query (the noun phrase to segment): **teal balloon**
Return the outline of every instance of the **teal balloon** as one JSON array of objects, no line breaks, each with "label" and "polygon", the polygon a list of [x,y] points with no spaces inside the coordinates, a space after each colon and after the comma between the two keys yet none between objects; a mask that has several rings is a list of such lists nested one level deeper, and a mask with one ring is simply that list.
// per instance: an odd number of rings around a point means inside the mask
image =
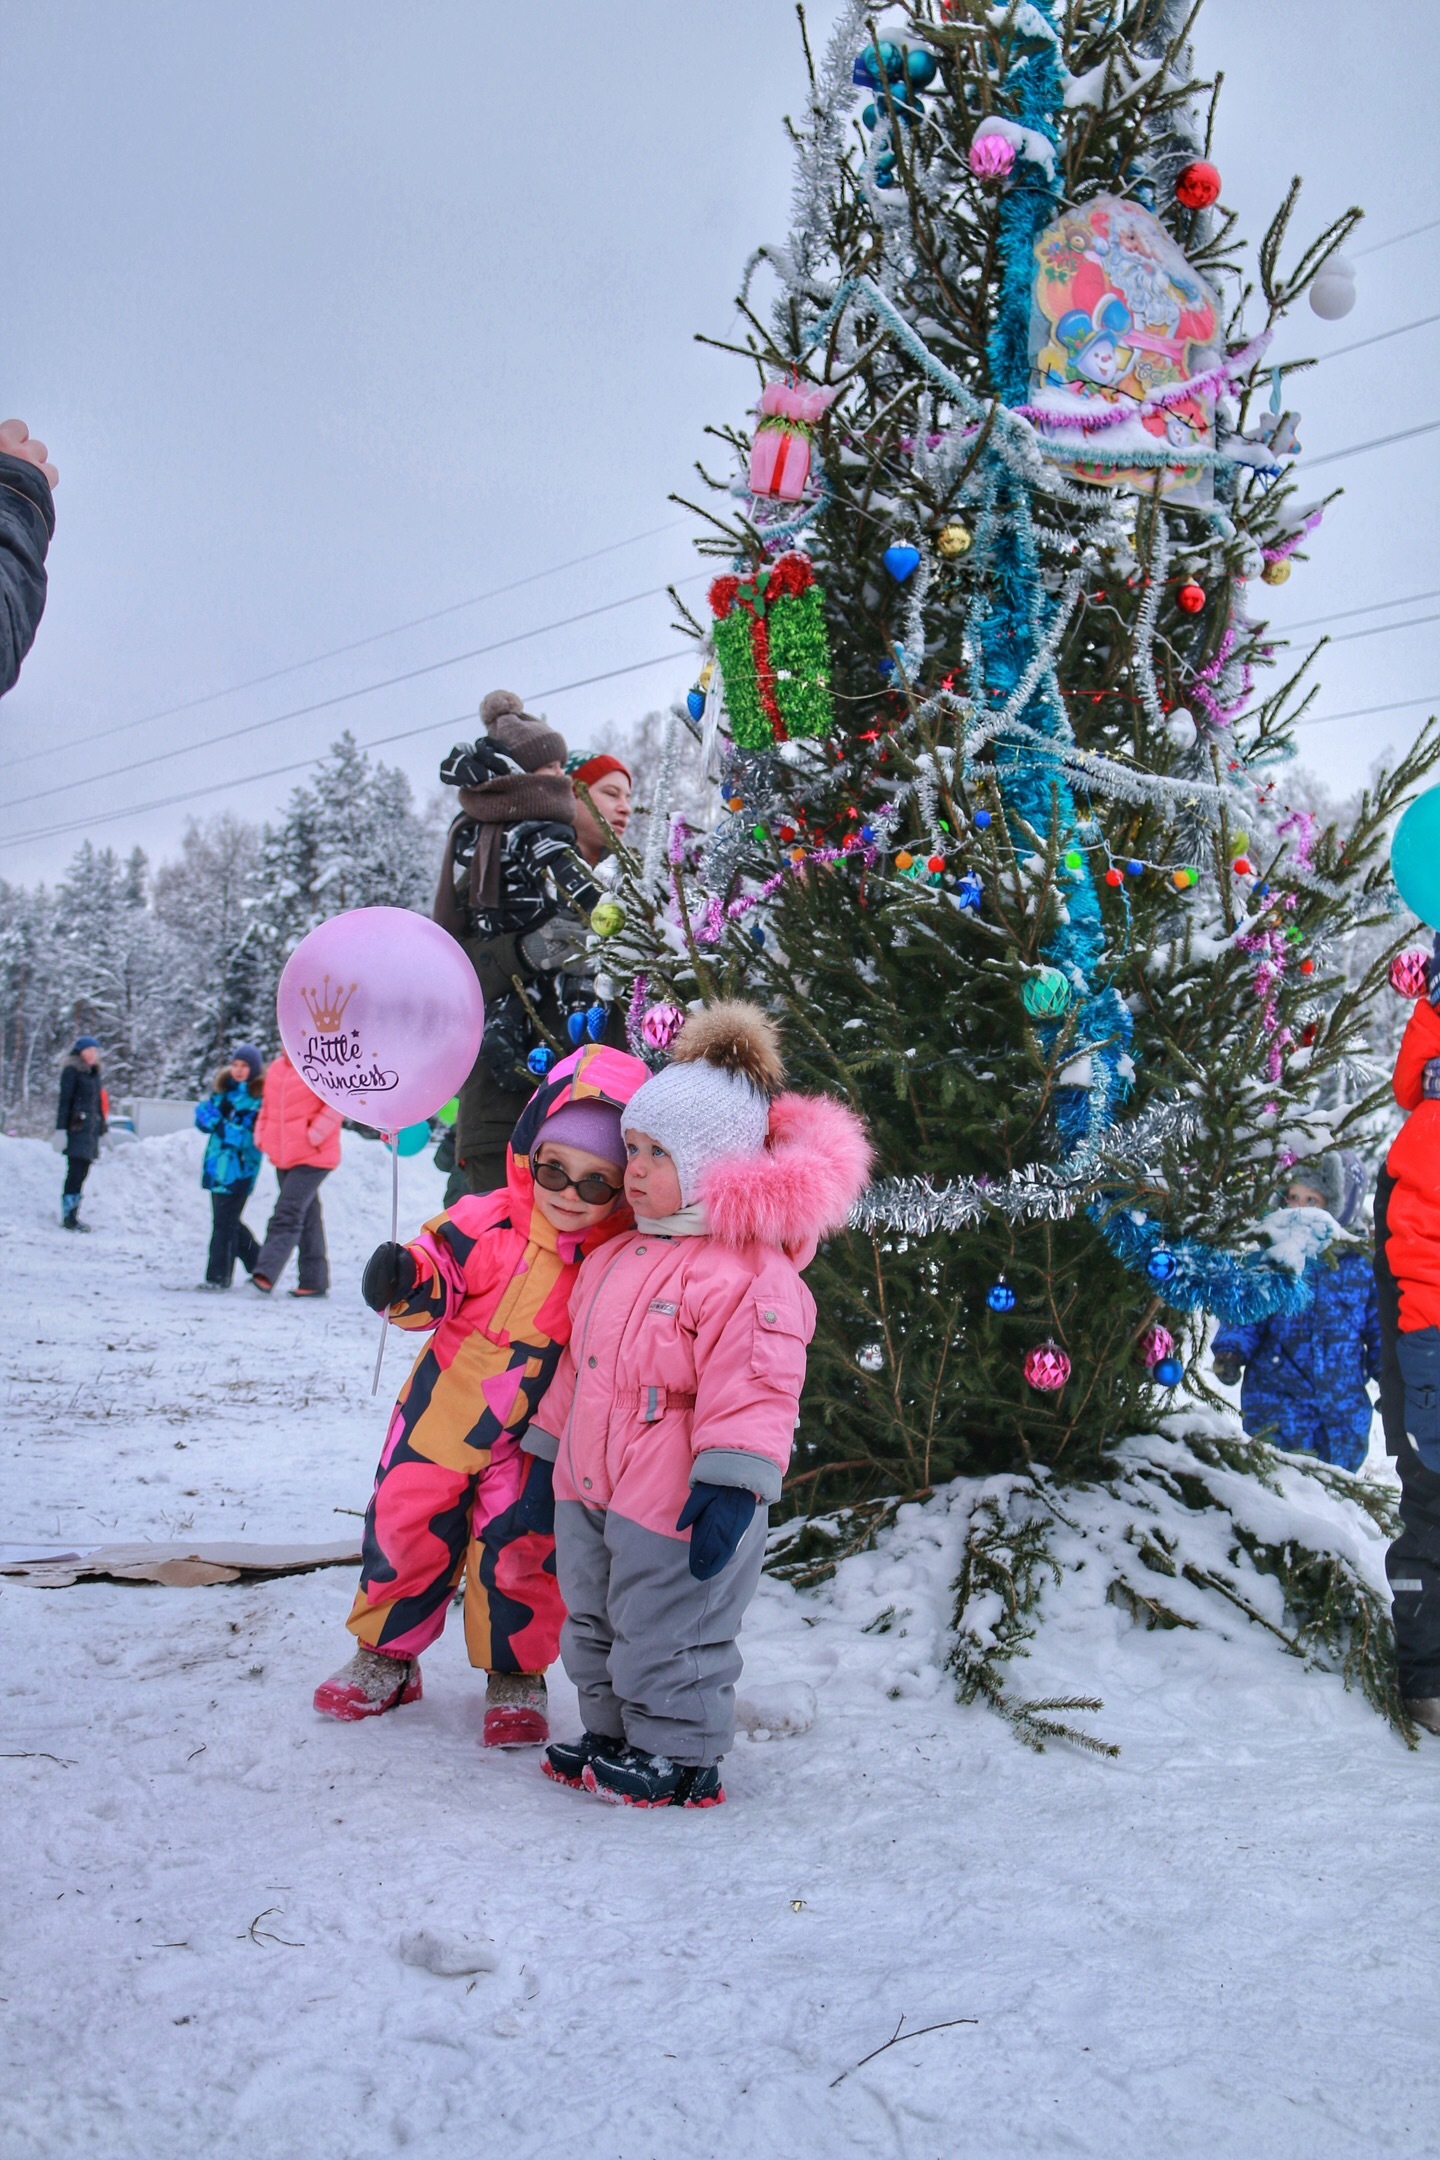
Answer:
[{"label": "teal balloon", "polygon": [[1391,850],[1391,870],[1400,896],[1413,913],[1433,929],[1440,929],[1440,786],[1432,786],[1406,809],[1396,829]]},{"label": "teal balloon", "polygon": [[399,1133],[396,1144],[397,1152],[400,1156],[405,1157],[416,1155],[424,1149],[431,1138],[429,1122],[420,1122],[404,1128]]}]

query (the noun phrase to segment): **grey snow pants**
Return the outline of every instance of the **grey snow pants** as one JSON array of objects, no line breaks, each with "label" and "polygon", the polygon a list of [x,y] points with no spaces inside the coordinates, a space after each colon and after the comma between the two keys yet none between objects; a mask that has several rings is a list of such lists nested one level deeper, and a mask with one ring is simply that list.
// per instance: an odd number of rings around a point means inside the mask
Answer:
[{"label": "grey snow pants", "polygon": [[760,1578],[769,1512],[761,1505],[730,1563],[713,1579],[700,1583],[689,1572],[689,1539],[661,1536],[614,1512],[594,1512],[575,1501],[556,1505],[556,1573],[568,1612],[561,1636],[562,1661],[579,1694],[585,1729],[600,1737],[616,1738],[684,1765],[713,1765],[726,1753],[734,1739],[734,1684],[743,1667],[735,1637]]},{"label": "grey snow pants", "polygon": [[277,1171],[280,1193],[267,1225],[264,1240],[251,1271],[275,1285],[297,1243],[299,1288],[311,1292],[327,1292],[329,1287],[328,1255],[319,1192],[328,1170],[302,1165]]}]

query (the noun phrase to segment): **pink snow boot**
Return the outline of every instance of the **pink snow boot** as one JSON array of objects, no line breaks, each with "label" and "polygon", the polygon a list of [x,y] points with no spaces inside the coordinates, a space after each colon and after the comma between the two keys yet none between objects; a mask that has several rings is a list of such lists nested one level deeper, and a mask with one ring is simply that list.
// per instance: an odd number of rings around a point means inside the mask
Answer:
[{"label": "pink snow boot", "polygon": [[315,1711],[339,1721],[353,1721],[377,1715],[421,1698],[423,1693],[419,1660],[390,1657],[362,1645],[349,1662],[317,1687],[313,1700]]},{"label": "pink snow boot", "polygon": [[488,1676],[486,1704],[483,1726],[483,1742],[488,1747],[514,1747],[543,1744],[549,1737],[547,1688],[544,1673],[504,1673],[491,1671]]}]

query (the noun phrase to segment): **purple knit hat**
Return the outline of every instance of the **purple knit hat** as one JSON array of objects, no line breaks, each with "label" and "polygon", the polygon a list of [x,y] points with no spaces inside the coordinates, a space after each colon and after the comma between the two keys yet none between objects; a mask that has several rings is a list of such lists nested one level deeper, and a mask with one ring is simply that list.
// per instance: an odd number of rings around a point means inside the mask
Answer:
[{"label": "purple knit hat", "polygon": [[536,1152],[547,1140],[583,1149],[622,1170],[628,1160],[621,1130],[621,1111],[618,1105],[591,1098],[567,1103],[546,1120],[534,1142]]}]

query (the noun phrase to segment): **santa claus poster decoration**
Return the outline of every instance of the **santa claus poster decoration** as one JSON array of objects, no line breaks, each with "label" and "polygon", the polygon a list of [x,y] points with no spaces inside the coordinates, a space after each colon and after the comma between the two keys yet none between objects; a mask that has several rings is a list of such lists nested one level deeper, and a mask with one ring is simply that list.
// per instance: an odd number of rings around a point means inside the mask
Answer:
[{"label": "santa claus poster decoration", "polygon": [[[1154,215],[1134,201],[1102,196],[1066,213],[1038,237],[1031,335],[1032,403],[1021,410],[1054,448],[1074,441],[1077,454],[1061,466],[1075,478],[1103,485],[1155,489],[1182,502],[1202,503],[1211,499],[1209,463],[1127,464],[1124,449],[1213,449],[1215,399],[1224,386],[1219,301]],[[1085,445],[1103,446],[1103,458],[1085,458]]]}]

